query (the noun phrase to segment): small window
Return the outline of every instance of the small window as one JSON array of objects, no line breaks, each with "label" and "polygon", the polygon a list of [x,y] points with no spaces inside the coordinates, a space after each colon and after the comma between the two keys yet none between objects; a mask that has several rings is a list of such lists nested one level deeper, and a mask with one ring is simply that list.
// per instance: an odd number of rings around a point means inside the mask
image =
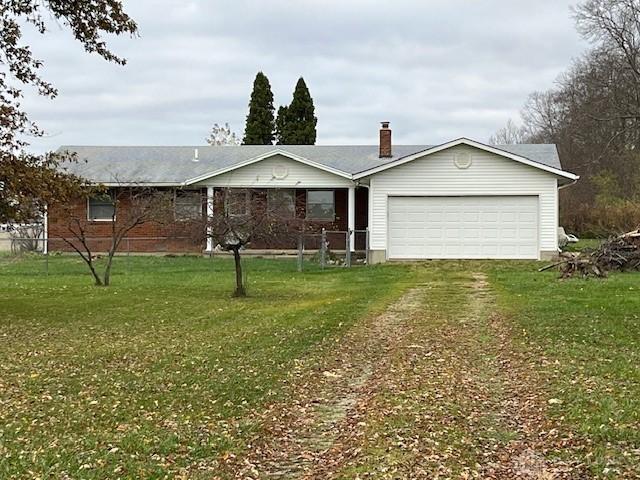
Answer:
[{"label": "small window", "polygon": [[269,189],[267,195],[267,205],[268,211],[272,214],[284,217],[295,217],[295,194],[294,190],[284,189]]},{"label": "small window", "polygon": [[110,193],[106,193],[88,198],[88,220],[93,221],[112,221],[115,216],[115,203],[113,195]]},{"label": "small window", "polygon": [[225,201],[225,205],[226,211],[229,216],[241,216],[248,215],[250,211],[250,195],[248,190],[230,190],[226,192]]},{"label": "small window", "polygon": [[175,218],[178,220],[184,220],[197,219],[202,217],[203,211],[202,196],[199,191],[191,191],[177,190],[175,198]]},{"label": "small window", "polygon": [[330,190],[309,190],[307,193],[307,218],[315,220],[328,220],[333,221],[335,218],[335,200],[334,191]]}]

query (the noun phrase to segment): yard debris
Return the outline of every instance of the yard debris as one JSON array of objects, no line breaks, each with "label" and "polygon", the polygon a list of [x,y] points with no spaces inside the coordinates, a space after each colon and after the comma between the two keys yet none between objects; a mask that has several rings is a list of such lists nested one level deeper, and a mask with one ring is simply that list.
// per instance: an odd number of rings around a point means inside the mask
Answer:
[{"label": "yard debris", "polygon": [[640,230],[635,230],[619,236],[611,238],[603,242],[596,249],[587,249],[580,252],[564,252],[560,254],[560,260],[544,267],[538,271],[543,271],[558,267],[562,278],[568,278],[578,275],[585,277],[593,276],[602,278],[607,276],[610,271],[640,271]]}]

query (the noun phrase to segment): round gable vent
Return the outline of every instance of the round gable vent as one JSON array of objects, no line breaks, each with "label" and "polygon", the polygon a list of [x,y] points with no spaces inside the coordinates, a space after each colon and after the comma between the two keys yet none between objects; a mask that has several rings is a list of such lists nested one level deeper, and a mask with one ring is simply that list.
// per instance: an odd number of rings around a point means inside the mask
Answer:
[{"label": "round gable vent", "polygon": [[285,179],[288,175],[288,168],[284,165],[276,165],[275,167],[274,165],[272,172],[273,178],[280,180]]},{"label": "round gable vent", "polygon": [[472,157],[470,153],[463,152],[455,154],[454,159],[454,164],[457,168],[461,169],[465,169],[469,168],[472,164]]}]

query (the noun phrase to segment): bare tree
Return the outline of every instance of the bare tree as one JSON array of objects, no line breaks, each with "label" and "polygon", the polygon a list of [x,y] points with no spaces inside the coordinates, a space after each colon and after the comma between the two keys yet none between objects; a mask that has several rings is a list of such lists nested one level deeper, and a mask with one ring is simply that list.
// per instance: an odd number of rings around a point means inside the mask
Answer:
[{"label": "bare tree", "polygon": [[247,294],[243,276],[241,257],[244,249],[256,243],[269,244],[275,241],[295,243],[303,230],[310,231],[319,230],[319,225],[315,222],[305,220],[301,212],[296,212],[295,201],[290,190],[236,189],[221,189],[216,192],[208,207],[210,214],[201,223],[195,222],[191,224],[192,234],[197,239],[211,239],[216,247],[233,254],[235,270],[235,288],[232,296],[243,297]]},{"label": "bare tree", "polygon": [[496,133],[489,138],[489,143],[493,145],[502,145],[526,143],[528,140],[528,129],[524,126],[519,126],[511,119],[509,119],[504,127],[495,132]]},{"label": "bare tree", "polygon": [[209,135],[205,140],[206,140],[208,144],[213,146],[220,145],[235,146],[240,145],[241,142],[239,138],[236,133],[232,131],[228,123],[226,123],[222,126],[216,123],[213,126]]},{"label": "bare tree", "polygon": [[634,75],[636,81],[640,81],[640,2],[636,0],[588,0],[574,8],[574,15],[578,30],[584,37],[610,52],[623,58]]},{"label": "bare tree", "polygon": [[60,233],[60,238],[82,258],[87,265],[95,281],[95,286],[109,286],[113,260],[124,238],[134,229],[148,223],[166,223],[173,220],[173,192],[141,187],[120,187],[110,190],[97,187],[92,187],[85,190],[86,195],[100,200],[102,208],[109,214],[109,234],[105,266],[102,272],[98,272],[95,261],[96,257],[93,250],[95,239],[91,237],[92,223],[88,218],[84,209],[79,209],[73,205],[66,206],[62,211],[65,216],[65,231]]}]

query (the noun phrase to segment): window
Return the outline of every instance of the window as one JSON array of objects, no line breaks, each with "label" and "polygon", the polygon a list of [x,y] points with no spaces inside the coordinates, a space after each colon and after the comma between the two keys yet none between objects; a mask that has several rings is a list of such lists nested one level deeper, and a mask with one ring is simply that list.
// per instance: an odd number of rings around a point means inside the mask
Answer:
[{"label": "window", "polygon": [[307,218],[315,220],[328,220],[333,221],[335,218],[335,200],[334,191],[330,190],[307,190]]},{"label": "window", "polygon": [[177,190],[175,198],[175,218],[178,220],[182,220],[197,219],[202,217],[203,208],[202,199],[202,194],[198,191],[193,191]]},{"label": "window", "polygon": [[93,221],[112,221],[115,217],[115,202],[112,193],[106,193],[88,198],[88,220]]},{"label": "window", "polygon": [[269,189],[267,192],[267,205],[268,211],[272,214],[284,217],[295,217],[295,191],[288,189]]},{"label": "window", "polygon": [[226,211],[229,216],[241,216],[248,215],[250,211],[250,195],[248,190],[241,190],[231,189],[226,192],[225,201],[225,205]]}]

